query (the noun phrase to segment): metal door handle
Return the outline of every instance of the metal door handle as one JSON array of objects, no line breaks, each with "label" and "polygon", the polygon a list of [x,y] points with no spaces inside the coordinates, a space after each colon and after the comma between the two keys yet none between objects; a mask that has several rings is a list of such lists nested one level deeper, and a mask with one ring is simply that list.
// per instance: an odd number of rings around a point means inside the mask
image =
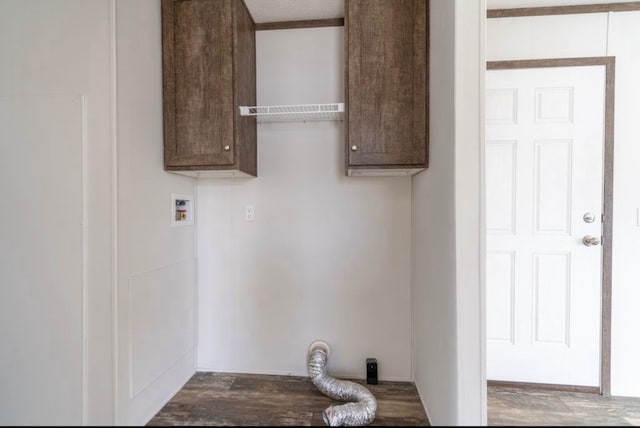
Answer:
[{"label": "metal door handle", "polygon": [[585,235],[583,239],[583,244],[586,246],[595,246],[600,245],[600,239],[597,237],[589,235]]}]

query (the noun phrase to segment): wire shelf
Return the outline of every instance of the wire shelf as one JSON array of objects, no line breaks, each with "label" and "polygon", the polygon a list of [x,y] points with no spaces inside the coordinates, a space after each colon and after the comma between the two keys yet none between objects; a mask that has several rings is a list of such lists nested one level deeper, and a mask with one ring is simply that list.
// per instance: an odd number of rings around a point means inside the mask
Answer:
[{"label": "wire shelf", "polygon": [[315,104],[293,105],[267,106],[240,106],[240,112],[241,116],[255,116],[258,123],[275,122],[310,121],[337,120],[343,120],[344,114],[344,103],[335,103],[331,104]]}]

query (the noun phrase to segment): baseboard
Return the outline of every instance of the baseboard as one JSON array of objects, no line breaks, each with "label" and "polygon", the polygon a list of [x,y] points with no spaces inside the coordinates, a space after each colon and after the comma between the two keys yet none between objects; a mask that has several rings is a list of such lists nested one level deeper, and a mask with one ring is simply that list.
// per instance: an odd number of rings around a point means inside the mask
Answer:
[{"label": "baseboard", "polygon": [[427,421],[428,426],[432,426],[428,408],[423,398],[423,396],[417,383],[415,381],[413,382],[416,388],[419,397],[426,415]]},{"label": "baseboard", "polygon": [[535,390],[555,391],[574,392],[596,394],[600,394],[600,388],[593,386],[566,385],[558,384],[537,383],[529,382],[517,382],[509,381],[487,380],[487,387],[504,387],[524,389]]}]

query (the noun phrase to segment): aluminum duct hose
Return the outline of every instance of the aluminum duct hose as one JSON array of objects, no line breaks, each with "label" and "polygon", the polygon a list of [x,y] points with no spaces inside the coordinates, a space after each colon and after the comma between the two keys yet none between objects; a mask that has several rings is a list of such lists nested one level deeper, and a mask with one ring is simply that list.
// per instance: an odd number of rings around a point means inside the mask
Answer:
[{"label": "aluminum duct hose", "polygon": [[325,342],[317,341],[310,345],[308,356],[308,373],[314,385],[324,394],[333,399],[351,402],[340,405],[332,405],[323,411],[322,416],[325,423],[330,426],[362,426],[370,424],[374,420],[377,409],[377,402],[373,394],[366,387],[354,382],[335,379],[327,374],[326,369],[327,358],[330,352],[329,346]]}]

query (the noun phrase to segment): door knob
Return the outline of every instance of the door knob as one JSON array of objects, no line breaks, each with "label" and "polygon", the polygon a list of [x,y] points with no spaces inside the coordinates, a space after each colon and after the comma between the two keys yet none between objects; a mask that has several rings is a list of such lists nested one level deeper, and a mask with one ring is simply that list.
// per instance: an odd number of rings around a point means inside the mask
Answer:
[{"label": "door knob", "polygon": [[583,244],[586,246],[593,246],[600,245],[600,239],[597,237],[589,235],[585,235],[583,239]]}]

